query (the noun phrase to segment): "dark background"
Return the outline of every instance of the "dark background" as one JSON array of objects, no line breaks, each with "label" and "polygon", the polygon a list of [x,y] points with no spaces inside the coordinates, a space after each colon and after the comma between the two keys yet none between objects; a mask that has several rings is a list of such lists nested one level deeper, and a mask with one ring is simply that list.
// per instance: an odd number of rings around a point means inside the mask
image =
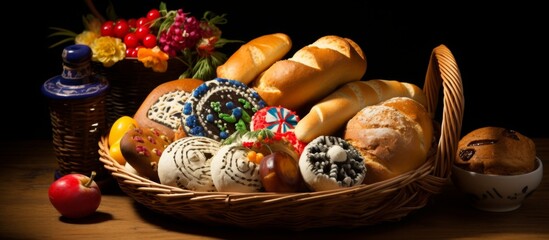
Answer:
[{"label": "dark background", "polygon": [[[275,1],[265,2],[216,1],[194,0],[177,1],[165,0],[169,9],[181,8],[199,18],[207,9],[219,14],[227,13],[228,24],[220,26],[224,38],[248,41],[261,35],[283,31],[293,39],[293,48],[289,54],[323,36],[331,34],[352,38],[361,46],[368,60],[368,67],[364,79],[391,79],[414,83],[422,88],[432,48],[444,43],[454,54],[462,75],[465,97],[465,113],[463,121],[463,134],[476,128],[489,125],[511,128],[531,137],[549,137],[549,130],[546,124],[547,106],[546,86],[548,78],[544,70],[547,69],[547,13],[541,5],[523,1],[481,6],[473,3],[465,4],[460,1],[439,1],[432,3],[377,1],[355,1],[345,0],[322,2]],[[49,27],[62,27],[79,32],[83,29],[81,16],[89,12],[83,1],[51,1],[29,4],[19,1],[8,7],[17,17],[4,20],[4,59],[5,87],[2,101],[7,107],[4,120],[9,138],[51,138],[51,129],[46,100],[39,90],[43,82],[61,72],[61,47],[51,49],[47,47],[58,39],[46,38],[52,31]],[[158,7],[161,1],[145,0],[112,0],[119,17],[127,18],[144,16],[149,9]],[[104,10],[107,1],[96,0],[96,4],[100,11]],[[223,51],[229,54],[236,49],[236,45],[228,45]]]}]

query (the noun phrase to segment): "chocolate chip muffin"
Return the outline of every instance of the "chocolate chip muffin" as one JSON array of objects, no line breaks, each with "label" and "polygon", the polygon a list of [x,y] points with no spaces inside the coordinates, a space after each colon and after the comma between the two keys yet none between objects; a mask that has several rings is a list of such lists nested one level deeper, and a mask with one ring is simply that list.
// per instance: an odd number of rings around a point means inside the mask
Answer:
[{"label": "chocolate chip muffin", "polygon": [[474,130],[462,137],[459,142],[455,162],[456,165],[466,170],[484,174],[505,175],[516,175],[531,172],[535,167],[536,151],[534,142],[529,138],[514,130],[498,127],[489,126]]}]

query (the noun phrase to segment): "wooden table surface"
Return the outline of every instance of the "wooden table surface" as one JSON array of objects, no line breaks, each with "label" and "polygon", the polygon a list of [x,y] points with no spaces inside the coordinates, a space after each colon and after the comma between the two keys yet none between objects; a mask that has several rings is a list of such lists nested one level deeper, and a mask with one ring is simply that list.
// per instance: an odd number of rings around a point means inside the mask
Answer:
[{"label": "wooden table surface", "polygon": [[307,230],[296,232],[241,229],[233,227],[211,227],[192,222],[186,222],[156,213],[138,203],[115,187],[110,191],[103,193],[102,201],[97,213],[84,220],[72,221],[62,218],[49,202],[47,192],[49,186],[53,180],[53,174],[57,166],[51,142],[47,140],[36,140],[3,142],[1,149],[1,169],[0,230],[0,239],[186,239],[222,239],[277,238],[337,239],[364,238],[408,239],[412,238],[433,239],[549,239],[549,160],[549,139],[536,139],[537,154],[544,164],[544,177],[539,188],[524,202],[522,207],[514,211],[502,213],[483,212],[468,206],[459,192],[450,184],[425,207],[395,223],[386,223],[353,229],[336,229],[331,228]]}]

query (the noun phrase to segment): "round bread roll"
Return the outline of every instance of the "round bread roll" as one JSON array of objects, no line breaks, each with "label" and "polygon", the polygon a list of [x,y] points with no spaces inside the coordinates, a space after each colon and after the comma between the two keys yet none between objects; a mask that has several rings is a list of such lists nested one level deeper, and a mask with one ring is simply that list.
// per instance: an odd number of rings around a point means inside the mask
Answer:
[{"label": "round bread roll", "polygon": [[535,167],[536,151],[534,142],[529,138],[516,131],[500,127],[489,126],[476,129],[465,135],[459,142],[455,162],[456,165],[466,170],[484,174],[505,175],[514,175],[527,173],[533,171]]},{"label": "round bread roll", "polygon": [[256,91],[239,81],[228,79],[216,78],[205,82],[192,91],[191,95],[184,104],[183,108],[181,121],[187,136],[205,136],[219,141],[223,141],[232,134],[241,130],[249,130],[249,124],[254,113],[267,105]]},{"label": "round bread roll", "polygon": [[177,135],[183,132],[179,130],[181,119],[181,113],[185,102],[190,96],[192,91],[204,82],[202,80],[189,78],[180,79],[169,81],[161,84],[151,91],[147,97],[140,106],[134,115],[134,118],[137,122],[139,126],[147,128],[155,128],[167,135],[170,140],[174,140],[186,136]]},{"label": "round bread roll", "polygon": [[363,159],[358,151],[344,139],[333,136],[319,136],[307,144],[299,160],[299,169],[308,188],[313,191],[331,190],[346,187],[354,186],[362,183],[367,170],[365,167]]},{"label": "round bread roll", "polygon": [[222,145],[216,153],[211,161],[211,170],[212,180],[217,191],[222,192],[242,192],[246,193],[253,192],[260,192],[262,189],[261,177],[259,171],[259,164],[249,161],[247,155],[250,149],[236,144],[231,144],[227,145]]},{"label": "round bread roll", "polygon": [[289,109],[279,106],[267,106],[254,113],[251,119],[250,124],[250,131],[260,130],[263,129],[267,129],[275,133],[284,133],[289,131],[293,131],[299,120],[299,116],[293,111]]},{"label": "round bread roll", "polygon": [[349,120],[345,129],[344,138],[360,152],[364,159],[367,170],[363,183],[369,184],[389,179],[409,171],[416,169],[426,161],[433,139],[433,120],[423,105],[414,99],[406,97],[394,97],[378,104],[365,107]]},{"label": "round bread roll", "polygon": [[158,162],[158,175],[161,184],[178,187],[195,191],[199,191],[212,192],[217,190],[212,181],[210,168],[211,160],[220,147],[220,142],[210,138],[199,136],[195,137],[191,136],[176,140],[166,147]]}]

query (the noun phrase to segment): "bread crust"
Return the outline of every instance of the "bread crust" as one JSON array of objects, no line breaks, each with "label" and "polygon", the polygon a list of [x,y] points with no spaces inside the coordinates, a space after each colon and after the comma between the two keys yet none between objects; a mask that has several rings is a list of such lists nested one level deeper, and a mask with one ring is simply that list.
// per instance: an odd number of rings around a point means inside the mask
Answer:
[{"label": "bread crust", "polygon": [[408,97],[395,97],[378,104],[365,107],[348,121],[345,129],[344,138],[360,152],[363,157],[367,170],[363,183],[369,184],[389,179],[409,171],[416,169],[424,163],[432,145],[433,135],[433,121],[424,106],[419,102]]},{"label": "bread crust", "polygon": [[179,128],[181,111],[185,101],[184,96],[190,93],[203,82],[202,80],[189,78],[181,78],[183,79],[172,80],[159,85],[151,91],[133,116],[140,127],[147,128],[154,128],[159,130],[165,134],[171,141],[186,136]]},{"label": "bread crust", "polygon": [[283,60],[277,61],[260,75],[260,76],[250,84],[260,95],[268,105],[275,106],[281,106],[298,111],[303,107],[310,105],[318,101],[333,91],[338,87],[348,82],[361,80],[366,71],[367,65],[365,56],[361,48],[352,39],[332,35],[328,35],[320,38],[313,43],[298,50],[291,58]]},{"label": "bread crust", "polygon": [[459,142],[455,162],[456,165],[470,171],[486,174],[505,175],[514,175],[527,173],[533,171],[535,167],[536,151],[533,140],[516,131],[500,127],[488,126],[476,129],[463,136]]},{"label": "bread crust", "polygon": [[292,42],[290,37],[283,33],[275,33],[271,34],[263,35],[251,40],[243,45],[229,57],[225,63],[221,65],[216,69],[217,77],[235,80],[248,84],[254,80],[258,75],[277,61],[281,59],[288,53],[292,46]]},{"label": "bread crust", "polygon": [[147,178],[155,182],[159,182],[158,171],[158,162],[164,150],[172,141],[165,135],[157,129],[140,127],[128,130],[120,141],[120,146],[121,152],[124,157],[131,166],[139,175]]},{"label": "bread crust", "polygon": [[295,134],[298,139],[304,142],[309,142],[315,138],[322,135],[332,135],[342,128],[347,122],[351,118],[366,106],[373,105],[394,97],[409,97],[426,106],[426,97],[421,89],[414,84],[392,80],[374,79],[365,81],[354,81],[345,84],[314,105],[310,110],[297,124],[295,130]]}]

